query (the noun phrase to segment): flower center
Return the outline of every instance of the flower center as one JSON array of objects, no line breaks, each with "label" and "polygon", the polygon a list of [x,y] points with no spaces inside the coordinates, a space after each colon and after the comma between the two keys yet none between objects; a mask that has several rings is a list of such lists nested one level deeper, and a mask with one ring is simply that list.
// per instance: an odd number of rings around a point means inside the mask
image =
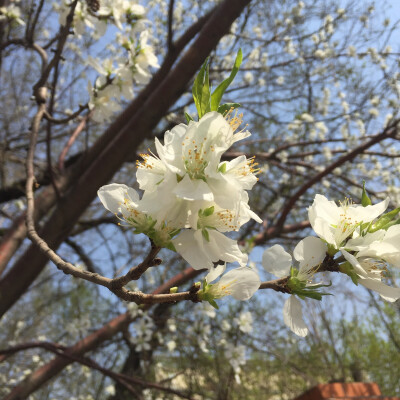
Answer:
[{"label": "flower center", "polygon": [[238,221],[236,217],[236,213],[230,210],[226,209],[215,212],[210,213],[206,210],[200,210],[199,213],[198,225],[198,229],[202,229],[207,228],[216,229],[220,231],[238,231],[240,227]]},{"label": "flower center", "polygon": [[387,267],[385,263],[382,261],[369,258],[364,258],[360,260],[360,263],[370,278],[374,279],[378,279],[381,280],[384,276],[387,271]]},{"label": "flower center", "polygon": [[165,167],[161,160],[148,149],[148,150],[150,154],[146,154],[144,153],[140,154],[140,156],[143,160],[144,161],[136,160],[136,164],[137,168],[151,170],[151,172],[156,174],[163,175],[164,175],[165,171]]},{"label": "flower center", "polygon": [[189,175],[190,179],[201,179],[206,181],[205,170],[209,163],[209,159],[208,159],[215,150],[214,145],[207,145],[207,138],[203,138],[202,142],[200,144],[196,139],[192,139],[189,144],[190,137],[186,136],[181,146],[185,146],[187,149],[186,153],[182,156],[186,173]]}]

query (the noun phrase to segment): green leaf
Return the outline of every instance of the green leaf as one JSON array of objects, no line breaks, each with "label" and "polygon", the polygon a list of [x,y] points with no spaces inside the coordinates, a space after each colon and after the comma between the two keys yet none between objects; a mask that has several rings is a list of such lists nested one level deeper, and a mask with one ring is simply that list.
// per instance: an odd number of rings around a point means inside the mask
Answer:
[{"label": "green leaf", "polygon": [[193,119],[189,114],[185,112],[184,114],[187,122],[189,124],[190,121],[193,121]]},{"label": "green leaf", "polygon": [[383,215],[377,220],[375,224],[371,225],[368,230],[368,232],[372,233],[382,229],[387,229],[391,226],[399,223],[400,221],[400,220],[393,221],[397,215],[400,211],[400,207],[399,207]]},{"label": "green leaf", "polygon": [[241,104],[237,103],[226,103],[219,106],[217,111],[224,116],[228,113],[227,112],[231,110],[231,109],[235,109],[241,107]]},{"label": "green leaf", "polygon": [[204,210],[203,214],[206,218],[207,217],[213,214],[214,212],[214,206],[212,206]]},{"label": "green leaf", "polygon": [[219,168],[218,167],[218,172],[225,173],[226,171],[226,167],[227,163],[225,161],[224,164],[223,162]]},{"label": "green leaf", "polygon": [[227,79],[220,83],[211,96],[211,111],[217,111],[223,95],[226,90],[232,82],[236,75],[242,62],[243,55],[240,48],[236,57],[235,62],[230,75]]},{"label": "green leaf", "polygon": [[[204,114],[202,111],[203,104],[207,102],[206,98],[203,101],[203,92],[206,97],[208,96],[208,100],[210,99],[209,80],[208,82],[209,77],[208,72],[208,63],[209,59],[208,56],[195,79],[192,90],[193,98],[195,103],[199,118],[200,119]],[[203,90],[203,88],[206,84],[206,88]],[[207,81],[205,83],[205,76]]]},{"label": "green leaf", "polygon": [[[206,113],[211,111],[211,95],[209,83],[209,65],[207,65],[205,73],[205,77],[204,82],[202,89],[201,102],[201,116],[205,115]],[[200,119],[200,114],[199,117]]]},{"label": "green leaf", "polygon": [[362,193],[361,202],[362,206],[365,207],[369,205],[372,205],[371,199],[369,197],[365,188],[365,181],[363,181],[363,189]]}]

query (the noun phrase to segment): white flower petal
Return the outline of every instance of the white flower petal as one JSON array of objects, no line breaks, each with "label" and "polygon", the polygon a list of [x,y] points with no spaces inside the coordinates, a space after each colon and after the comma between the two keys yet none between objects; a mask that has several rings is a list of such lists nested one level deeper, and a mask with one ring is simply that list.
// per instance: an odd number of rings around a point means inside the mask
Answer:
[{"label": "white flower petal", "polygon": [[295,296],[291,295],[286,301],[284,305],[283,310],[284,321],[287,326],[298,336],[305,337],[308,333],[308,329],[303,319],[301,303]]},{"label": "white flower petal", "polygon": [[327,249],[327,244],[319,238],[313,236],[309,236],[299,242],[295,248],[293,254],[294,258],[302,264],[303,263],[308,264],[314,266],[320,264],[324,259],[326,255]]},{"label": "white flower petal", "polygon": [[329,224],[336,224],[340,216],[340,212],[339,208],[334,201],[329,201],[324,195],[317,194],[314,199],[314,201],[311,207],[309,207],[308,212],[310,222],[314,230],[314,222],[317,217],[324,219]]},{"label": "white flower petal", "polygon": [[363,278],[367,278],[369,276],[368,275],[359,262],[355,256],[347,252],[346,250],[342,249],[341,250],[341,251],[346,260],[353,266],[356,272],[359,276]]},{"label": "white flower petal", "polygon": [[189,176],[185,174],[185,177],[178,183],[173,192],[179,197],[185,200],[196,200],[213,201],[214,197],[208,185],[203,180],[199,179],[195,180],[191,180]]},{"label": "white flower petal", "polygon": [[347,213],[350,218],[357,221],[361,222],[368,222],[372,221],[384,212],[387,208],[390,200],[388,196],[386,199],[381,202],[374,205],[371,205],[364,207],[361,205],[355,205],[347,207]]},{"label": "white flower petal", "polygon": [[246,267],[241,267],[229,271],[229,272],[223,275],[218,283],[219,286],[228,286],[231,295],[237,300],[247,300],[252,297],[254,293],[258,290],[261,282],[257,272],[250,268]]},{"label": "white flower petal", "polygon": [[290,273],[290,268],[292,264],[292,259],[291,255],[284,250],[282,246],[278,245],[275,245],[264,251],[262,258],[262,264],[265,270],[279,278],[288,276]]},{"label": "white flower petal", "polygon": [[378,280],[372,279],[360,279],[359,282],[360,284],[369,289],[375,291],[381,295],[381,297],[390,302],[393,302],[400,298],[400,288],[395,288],[387,285],[383,283]]},{"label": "white flower petal", "polygon": [[359,236],[359,237],[348,240],[344,248],[355,251],[360,251],[368,249],[368,248],[373,242],[377,241],[381,241],[385,235],[385,231],[383,230],[379,230],[377,231],[372,233],[368,233],[364,236]]},{"label": "white flower petal", "polygon": [[135,203],[139,202],[139,196],[135,190],[123,184],[115,183],[103,186],[99,189],[97,193],[100,200],[105,208],[111,212],[116,213],[121,212],[121,206],[123,210],[124,208],[123,204],[126,198]]},{"label": "white flower petal", "polygon": [[215,230],[208,230],[209,238],[209,242],[204,239],[204,248],[207,253],[211,257],[213,262],[219,261],[220,260],[228,262],[237,262],[242,266],[247,264],[248,259],[248,255],[241,252],[237,243],[237,241],[229,238],[222,233]]},{"label": "white flower petal", "polygon": [[172,242],[176,249],[179,254],[195,269],[202,269],[209,268],[213,267],[213,263],[208,256],[205,250],[204,251],[203,240],[197,236],[202,232],[189,229],[180,233],[177,237],[172,240]]},{"label": "white flower petal", "polygon": [[205,278],[207,282],[207,283],[211,283],[224,273],[226,268],[226,264],[219,264],[215,267],[211,267],[208,274],[207,274]]}]

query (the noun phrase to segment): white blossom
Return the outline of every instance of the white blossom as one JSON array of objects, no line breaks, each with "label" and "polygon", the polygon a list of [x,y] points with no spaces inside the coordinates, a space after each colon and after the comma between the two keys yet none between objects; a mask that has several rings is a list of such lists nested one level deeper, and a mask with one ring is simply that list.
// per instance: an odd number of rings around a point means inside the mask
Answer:
[{"label": "white blossom", "polygon": [[[247,300],[251,298],[254,293],[258,290],[261,282],[257,272],[253,269],[246,267],[242,267],[231,270],[225,274],[223,274],[225,270],[225,264],[221,264],[216,267],[211,269],[205,278],[208,286],[205,293],[211,295],[212,299],[218,299],[230,295],[237,300]],[[218,282],[212,284],[221,274],[222,276]]]},{"label": "white blossom", "polygon": [[[311,281],[326,256],[327,248],[326,244],[322,240],[311,236],[304,239],[298,243],[294,250],[293,256],[299,263],[299,269],[296,278],[300,281],[305,282],[307,286],[312,286]],[[263,252],[262,263],[264,269],[279,278],[290,276],[290,271],[292,267],[292,257],[279,245],[275,245]],[[283,309],[284,322],[293,332],[299,336],[303,337],[307,335],[308,329],[305,324],[302,316],[301,303],[293,294],[286,300]]]},{"label": "white blossom", "polygon": [[347,200],[338,207],[333,201],[329,201],[324,195],[317,194],[312,205],[308,210],[309,219],[312,227],[319,237],[338,249],[343,245],[344,241],[350,237],[358,226],[362,223],[371,222],[385,211],[389,203],[389,198],[375,205],[365,206],[353,204]]}]

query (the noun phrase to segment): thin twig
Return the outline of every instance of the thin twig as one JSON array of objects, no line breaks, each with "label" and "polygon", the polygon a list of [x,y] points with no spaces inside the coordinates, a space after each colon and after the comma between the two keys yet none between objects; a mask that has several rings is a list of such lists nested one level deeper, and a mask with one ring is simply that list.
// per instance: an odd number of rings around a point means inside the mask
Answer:
[{"label": "thin twig", "polygon": [[93,112],[89,112],[81,121],[76,128],[68,140],[68,141],[60,154],[58,162],[58,167],[60,171],[64,171],[64,162],[67,154],[69,150],[79,135],[83,130],[85,127],[87,122],[90,118]]}]

